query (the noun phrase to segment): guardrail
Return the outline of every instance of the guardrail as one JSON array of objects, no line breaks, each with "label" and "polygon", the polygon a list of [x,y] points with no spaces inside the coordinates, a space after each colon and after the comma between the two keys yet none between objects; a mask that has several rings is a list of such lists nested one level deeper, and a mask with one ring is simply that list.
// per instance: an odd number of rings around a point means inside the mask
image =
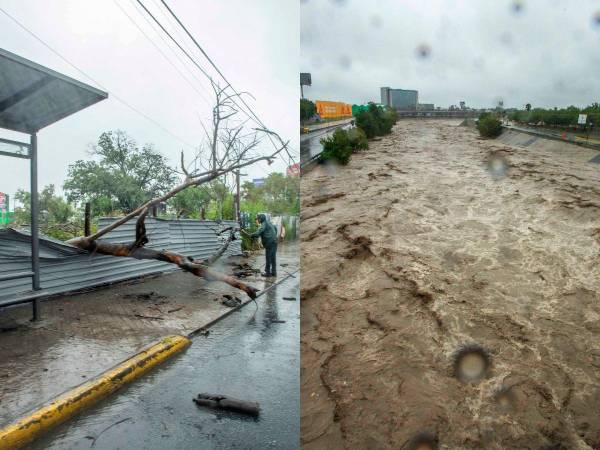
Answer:
[{"label": "guardrail", "polygon": [[477,117],[482,113],[478,111],[464,110],[452,111],[448,110],[420,111],[413,110],[409,111],[397,111],[398,118],[458,118]]}]

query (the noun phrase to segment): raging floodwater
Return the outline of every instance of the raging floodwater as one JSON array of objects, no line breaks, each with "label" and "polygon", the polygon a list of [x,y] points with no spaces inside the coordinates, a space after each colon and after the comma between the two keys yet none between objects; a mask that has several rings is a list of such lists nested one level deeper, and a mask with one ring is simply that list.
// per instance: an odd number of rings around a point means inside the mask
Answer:
[{"label": "raging floodwater", "polygon": [[[484,140],[455,121],[406,120],[398,122],[392,135],[370,144],[370,150],[355,156],[347,168],[318,167],[302,178],[302,303],[301,366],[302,443],[304,449],[340,448],[398,449],[420,432],[436,433],[441,449],[600,449],[600,173],[597,165],[586,163],[595,152],[564,144],[543,144],[528,148],[506,145],[502,139]],[[487,376],[479,382],[463,383],[455,378],[453,355],[462,345],[477,343],[489,352],[491,363]]]}]

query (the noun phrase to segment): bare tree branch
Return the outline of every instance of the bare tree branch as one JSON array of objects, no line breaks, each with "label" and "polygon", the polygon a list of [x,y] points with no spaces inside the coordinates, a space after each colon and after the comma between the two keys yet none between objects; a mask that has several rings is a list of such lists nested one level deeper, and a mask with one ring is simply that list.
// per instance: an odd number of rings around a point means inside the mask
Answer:
[{"label": "bare tree branch", "polygon": [[[186,271],[198,276],[222,281],[244,291],[253,299],[256,295],[256,289],[234,278],[213,270],[209,266],[224,253],[228,245],[234,238],[235,230],[231,230],[226,243],[213,255],[205,261],[200,261],[178,253],[167,250],[155,250],[144,247],[149,241],[146,233],[145,220],[150,208],[171,198],[189,187],[203,185],[221,177],[227,179],[227,175],[261,161],[266,161],[270,164],[284,150],[290,154],[287,147],[290,141],[284,142],[278,134],[265,128],[255,128],[253,133],[242,134],[246,121],[236,124],[233,119],[238,113],[237,105],[233,99],[242,95],[251,95],[245,92],[232,94],[227,93],[228,85],[222,88],[211,79],[211,84],[215,97],[215,105],[213,109],[212,128],[210,132],[201,120],[201,124],[207,139],[206,148],[210,153],[206,166],[202,156],[202,146],[199,147],[198,152],[191,164],[199,165],[205,170],[199,173],[196,167],[191,173],[185,163],[185,156],[182,150],[180,157],[181,169],[185,177],[182,183],[163,194],[146,202],[126,215],[88,237],[82,236],[69,240],[69,244],[90,252],[121,257],[130,257],[140,259],[153,259],[174,264]],[[131,244],[115,244],[100,240],[103,236],[134,218],[138,217],[136,224],[136,238]],[[275,136],[281,145],[269,154],[261,155],[256,152],[264,136]]]}]

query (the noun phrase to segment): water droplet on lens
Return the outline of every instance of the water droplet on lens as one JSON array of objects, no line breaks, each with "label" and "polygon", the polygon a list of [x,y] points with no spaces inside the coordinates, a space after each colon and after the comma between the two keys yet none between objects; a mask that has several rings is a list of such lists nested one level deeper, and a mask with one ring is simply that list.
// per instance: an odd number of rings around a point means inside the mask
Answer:
[{"label": "water droplet on lens", "polygon": [[488,160],[487,169],[491,176],[495,179],[500,179],[505,177],[508,169],[508,163],[505,158],[499,155],[494,155]]},{"label": "water droplet on lens", "polygon": [[380,16],[378,15],[372,15],[370,19],[370,25],[374,27],[375,28],[380,28],[382,25],[382,20]]},{"label": "water droplet on lens", "polygon": [[511,8],[512,12],[517,13],[518,13],[522,12],[524,6],[522,1],[518,0],[516,0],[512,2]]},{"label": "water droplet on lens", "polygon": [[597,11],[592,17],[592,21],[595,26],[600,27],[600,11]]},{"label": "water droplet on lens", "polygon": [[420,44],[416,49],[416,53],[418,57],[425,59],[429,57],[431,53],[431,48],[426,44]]},{"label": "water droplet on lens", "polygon": [[342,55],[339,60],[339,65],[340,65],[342,69],[348,69],[351,67],[352,63],[351,59],[346,55]]}]

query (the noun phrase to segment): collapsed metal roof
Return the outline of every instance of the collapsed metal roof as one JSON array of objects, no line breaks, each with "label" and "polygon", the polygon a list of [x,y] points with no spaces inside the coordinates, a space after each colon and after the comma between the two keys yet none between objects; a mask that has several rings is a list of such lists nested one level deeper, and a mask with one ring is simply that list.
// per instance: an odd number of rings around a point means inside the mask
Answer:
[{"label": "collapsed metal roof", "polygon": [[0,48],[0,128],[31,134],[70,115],[107,98],[109,94]]},{"label": "collapsed metal roof", "polygon": [[[152,274],[165,273],[180,270],[176,265],[154,260],[140,260],[131,258],[102,255],[94,255],[60,241],[44,236],[40,240],[40,264],[41,286],[44,292],[52,295],[85,289]],[[220,235],[218,231],[231,226],[238,226],[237,222],[229,221],[220,222],[193,220],[166,220],[146,218],[146,228],[150,243],[146,246],[158,250],[166,248],[199,259],[204,259],[213,255],[223,244],[227,237],[226,233]],[[29,270],[31,266],[31,236],[27,233],[11,229],[0,229],[0,276]],[[0,306],[14,297],[27,295],[30,289],[30,281],[23,279],[13,279],[0,282]],[[135,238],[135,221],[132,220],[108,233],[102,240],[114,243],[131,243]],[[238,238],[230,243],[223,257],[241,254],[241,241],[237,233]],[[115,218],[102,218],[99,222],[100,229],[113,222]]]}]

